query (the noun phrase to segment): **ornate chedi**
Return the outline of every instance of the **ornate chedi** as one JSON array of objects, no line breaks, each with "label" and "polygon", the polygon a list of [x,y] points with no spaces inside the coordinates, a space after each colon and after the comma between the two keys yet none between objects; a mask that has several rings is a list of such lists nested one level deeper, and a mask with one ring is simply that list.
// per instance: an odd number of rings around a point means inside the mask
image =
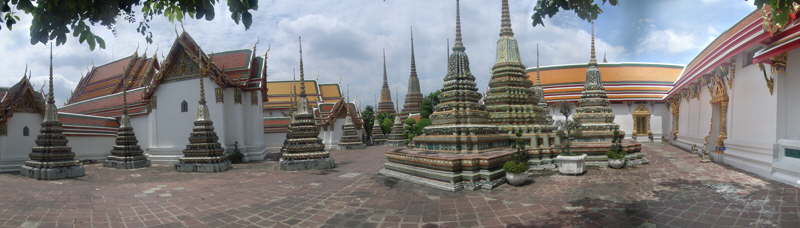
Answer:
[{"label": "ornate chedi", "polygon": [[496,62],[492,69],[492,77],[489,84],[489,89],[485,100],[486,108],[489,113],[489,122],[496,125],[513,136],[516,132],[531,133],[542,130],[533,127],[546,127],[548,131],[552,130],[552,125],[547,125],[544,117],[537,117],[538,113],[547,112],[537,105],[538,101],[530,89],[532,84],[528,79],[520,57],[517,41],[512,30],[508,4],[508,0],[502,0],[501,28],[500,37],[497,41],[496,56]]},{"label": "ornate chedi", "polygon": [[224,154],[224,150],[219,142],[219,138],[215,131],[206,102],[204,84],[204,76],[210,72],[210,68],[211,60],[198,48],[196,55],[192,57],[199,68],[200,94],[197,111],[195,116],[194,125],[189,138],[189,143],[183,151],[183,155],[175,165],[175,169],[180,172],[221,172],[226,171],[232,168],[231,162]]},{"label": "ornate chedi", "polygon": [[[614,131],[619,129],[619,125],[614,122],[615,115],[612,109],[602,82],[595,54],[595,41],[594,24],[592,24],[592,32],[590,58],[583,91],[574,115],[572,117],[579,125],[576,131],[575,140],[572,144],[570,150],[574,152],[587,154],[587,164],[592,165],[605,165],[607,161],[606,153],[611,145],[614,135]],[[628,154],[628,159],[635,160],[633,164],[641,163],[638,159],[643,158],[640,144],[636,143],[623,142],[623,148]]]},{"label": "ornate chedi", "polygon": [[387,138],[386,144],[395,147],[399,147],[407,145],[403,121],[404,123],[404,118],[398,114],[394,119],[393,125],[390,133]]},{"label": "ornate chedi", "polygon": [[318,137],[320,130],[315,122],[315,118],[309,107],[308,100],[305,88],[301,40],[297,39],[300,44],[300,62],[299,66],[300,70],[300,94],[297,103],[296,111],[291,114],[291,120],[286,138],[279,163],[279,169],[288,171],[318,169],[328,169],[335,168],[335,161],[330,157],[330,153],[325,150],[325,146]]},{"label": "ornate chedi", "polygon": [[391,94],[388,82],[388,76],[386,64],[386,60],[385,49],[383,52],[383,83],[381,91],[380,98],[379,102],[377,106],[377,113],[389,113],[394,114],[396,113],[394,105],[392,101]]},{"label": "ornate chedi", "polygon": [[350,109],[347,107],[347,114],[345,118],[345,122],[343,126],[342,125],[343,130],[343,134],[338,145],[342,149],[347,149],[345,150],[354,149],[362,149],[366,147],[362,140],[362,138],[354,124],[351,115]]},{"label": "ornate chedi", "polygon": [[539,50],[537,44],[537,69],[535,81],[530,89],[532,96],[531,103],[538,107],[534,109],[535,115],[533,125],[534,132],[523,134],[530,139],[529,149],[528,151],[530,164],[535,165],[550,164],[560,151],[558,148],[561,143],[561,139],[555,131],[551,114],[550,116],[549,108],[544,96],[544,92],[541,81],[541,77],[539,69]]},{"label": "ornate chedi", "polygon": [[423,129],[423,135],[415,137],[412,142],[415,148],[407,149],[399,149],[386,153],[386,161],[382,174],[448,191],[458,191],[464,189],[491,189],[505,181],[501,165],[510,158],[514,152],[508,148],[509,144],[509,137],[500,131],[496,125],[489,124],[487,108],[478,102],[482,95],[476,91],[475,77],[470,73],[468,57],[462,42],[459,3],[457,0],[456,39],[448,63],[448,72],[445,77],[439,104],[434,108],[434,112],[430,117],[433,124]]},{"label": "ornate chedi", "polygon": [[413,29],[411,35],[411,52],[410,73],[408,83],[408,88],[403,107],[402,113],[406,116],[410,114],[415,114],[421,112],[421,108],[423,97],[420,87],[419,80],[416,69],[415,58],[414,44],[413,35]]},{"label": "ornate chedi", "polygon": [[608,100],[607,94],[604,88],[595,55],[595,50],[594,25],[592,25],[591,54],[586,75],[584,88],[573,118],[581,125],[578,129],[579,134],[577,138],[578,142],[611,142],[613,137],[614,131],[620,127],[614,121],[615,116]]},{"label": "ornate chedi", "polygon": [[[138,141],[132,127],[128,113],[127,95],[128,83],[123,82],[123,113],[120,119],[120,125],[117,131],[117,137],[111,151],[111,155],[107,157],[103,166],[122,169],[130,169],[141,168],[150,166],[150,162],[145,155],[144,157],[143,151],[138,144]],[[127,78],[127,73],[123,79],[124,82]]]},{"label": "ornate chedi", "polygon": [[386,143],[387,138],[383,131],[383,129],[380,124],[380,122],[377,118],[377,113],[376,113],[371,131],[372,144],[375,145],[380,145]]},{"label": "ornate chedi", "polygon": [[37,137],[36,144],[33,148],[29,156],[30,160],[26,161],[22,167],[21,174],[28,177],[43,180],[51,180],[80,177],[85,175],[85,170],[79,161],[75,160],[75,153],[71,152],[71,147],[67,146],[68,141],[63,134],[62,124],[58,120],[57,108],[54,101],[53,82],[53,69],[52,46],[51,44],[50,57],[49,90],[47,96],[47,103],[45,107],[44,119],[41,125],[40,133]]}]

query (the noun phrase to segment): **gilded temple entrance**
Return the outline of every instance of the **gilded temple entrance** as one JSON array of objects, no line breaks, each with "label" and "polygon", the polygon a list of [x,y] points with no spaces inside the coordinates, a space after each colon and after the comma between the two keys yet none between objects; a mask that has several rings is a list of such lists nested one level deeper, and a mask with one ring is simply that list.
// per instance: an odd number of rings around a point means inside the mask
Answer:
[{"label": "gilded temple entrance", "polygon": [[651,113],[644,104],[640,104],[633,113],[634,126],[633,127],[633,136],[648,136],[650,132],[650,121]]}]

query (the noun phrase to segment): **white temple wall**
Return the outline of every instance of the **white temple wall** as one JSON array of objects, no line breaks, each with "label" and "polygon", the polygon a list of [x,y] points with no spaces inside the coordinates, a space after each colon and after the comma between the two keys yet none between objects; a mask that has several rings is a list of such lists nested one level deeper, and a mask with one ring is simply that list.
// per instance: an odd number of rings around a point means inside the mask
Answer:
[{"label": "white temple wall", "polygon": [[[193,127],[193,123],[198,106],[199,96],[199,80],[193,80],[171,81],[160,84],[157,90],[154,94],[156,98],[156,107],[150,114],[150,126],[153,126],[150,146],[147,150],[149,158],[154,162],[177,162],[177,159],[182,156],[182,151],[188,142],[188,138]],[[212,118],[215,122],[215,127],[219,135],[221,127],[217,119],[221,117],[220,112],[221,108],[213,105],[209,105],[209,109]],[[209,104],[213,104],[214,98],[214,89],[206,90],[206,99]],[[186,101],[188,105],[187,112],[181,112],[181,105],[182,101]],[[214,84],[205,78],[205,85],[212,85]],[[219,136],[223,138],[224,134]],[[210,88],[214,86],[206,86]]]},{"label": "white temple wall", "polygon": [[687,149],[693,144],[700,146],[705,144],[705,136],[707,136],[709,132],[711,120],[712,110],[710,103],[711,97],[706,87],[702,87],[698,98],[687,98],[681,99],[679,119],[679,130],[678,139],[676,140],[677,146]]},{"label": "white temple wall", "polygon": [[743,66],[745,55],[740,55],[735,57],[737,61],[732,89],[728,91],[729,100],[727,116],[727,136],[723,162],[737,168],[763,176],[768,177],[771,169],[773,146],[776,140],[775,136],[776,120],[776,97],[769,93],[762,72],[756,64]]},{"label": "white temple wall", "polygon": [[130,119],[132,127],[141,148],[146,151],[146,149],[150,146],[150,142],[149,131],[150,133],[149,124],[149,115],[142,115],[140,116],[132,116]]},{"label": "white temple wall", "polygon": [[71,148],[76,160],[86,160],[101,161],[106,159],[109,155],[116,138],[115,136],[67,136],[68,144]]},{"label": "white temple wall", "polygon": [[777,109],[776,110],[776,142],[774,146],[772,167],[771,174],[773,178],[779,181],[797,186],[800,186],[800,160],[799,156],[790,156],[790,152],[796,155],[800,148],[800,108],[798,101],[800,97],[800,66],[800,51],[796,50],[789,52],[787,60],[787,69],[785,73],[780,75],[775,75],[776,80],[775,91]]},{"label": "white temple wall", "polygon": [[[40,132],[43,115],[36,113],[30,113],[16,112],[13,116],[7,123],[7,134],[4,136],[0,136],[0,172],[10,172],[19,171],[22,164],[27,160],[33,146],[35,146],[35,141]],[[28,126],[28,136],[23,136],[23,129]]]},{"label": "white temple wall", "polygon": [[[244,111],[244,118],[240,120],[242,122],[244,134],[244,138],[246,142],[247,148],[246,155],[247,161],[256,160],[263,160],[266,153],[264,139],[264,133],[262,100],[261,99],[260,90],[247,92],[247,94],[243,99]],[[251,93],[256,93],[256,104],[253,104],[251,99],[252,97]]]}]

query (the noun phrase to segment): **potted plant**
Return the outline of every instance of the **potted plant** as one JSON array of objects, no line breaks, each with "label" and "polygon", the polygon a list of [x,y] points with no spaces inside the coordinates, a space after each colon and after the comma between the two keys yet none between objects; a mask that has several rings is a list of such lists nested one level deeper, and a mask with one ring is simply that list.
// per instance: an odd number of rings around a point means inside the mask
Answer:
[{"label": "potted plant", "polygon": [[622,147],[621,142],[623,136],[622,136],[618,130],[615,130],[614,133],[612,144],[607,152],[608,162],[609,167],[617,169],[620,169],[624,167],[626,162],[625,158],[626,154]]},{"label": "potted plant", "polygon": [[506,179],[509,184],[513,186],[519,186],[523,185],[529,181],[530,179],[529,175],[526,172],[529,168],[527,160],[527,154],[525,150],[525,141],[522,137],[522,133],[518,132],[516,135],[517,137],[513,145],[517,150],[513,155],[511,160],[505,162],[503,166],[503,170],[505,171]]},{"label": "potted plant", "polygon": [[556,158],[557,163],[558,165],[559,173],[569,175],[579,175],[585,173],[585,162],[586,154],[578,154],[571,151],[571,142],[578,133],[574,131],[581,125],[576,121],[567,119],[563,123],[559,132],[559,137],[566,139],[562,141],[561,152]]}]

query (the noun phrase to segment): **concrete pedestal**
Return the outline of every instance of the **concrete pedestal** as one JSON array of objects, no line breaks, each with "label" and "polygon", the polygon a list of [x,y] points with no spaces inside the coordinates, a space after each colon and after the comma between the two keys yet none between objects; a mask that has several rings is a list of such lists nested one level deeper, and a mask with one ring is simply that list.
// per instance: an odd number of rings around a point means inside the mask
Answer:
[{"label": "concrete pedestal", "polygon": [[85,176],[85,168],[81,165],[69,166],[65,167],[53,168],[36,168],[23,165],[21,171],[21,175],[31,178],[42,180],[53,180],[73,178]]},{"label": "concrete pedestal", "polygon": [[331,169],[336,167],[334,159],[330,158],[323,158],[321,159],[295,160],[285,160],[281,159],[279,162],[279,166],[280,170],[289,171],[315,170]]},{"label": "concrete pedestal", "polygon": [[560,155],[555,158],[558,163],[559,169],[560,174],[571,175],[582,175],[585,171],[585,159],[587,156],[586,154],[582,154],[577,156],[568,156]]}]

